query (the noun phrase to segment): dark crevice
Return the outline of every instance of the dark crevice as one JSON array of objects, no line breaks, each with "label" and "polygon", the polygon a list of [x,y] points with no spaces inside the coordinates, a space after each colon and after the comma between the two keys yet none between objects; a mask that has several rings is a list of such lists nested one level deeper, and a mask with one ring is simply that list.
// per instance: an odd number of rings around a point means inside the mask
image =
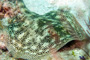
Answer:
[{"label": "dark crevice", "polygon": [[76,40],[74,40],[67,43],[67,44],[58,50],[60,52],[65,51],[72,50],[76,48],[82,49],[86,42],[84,41]]}]

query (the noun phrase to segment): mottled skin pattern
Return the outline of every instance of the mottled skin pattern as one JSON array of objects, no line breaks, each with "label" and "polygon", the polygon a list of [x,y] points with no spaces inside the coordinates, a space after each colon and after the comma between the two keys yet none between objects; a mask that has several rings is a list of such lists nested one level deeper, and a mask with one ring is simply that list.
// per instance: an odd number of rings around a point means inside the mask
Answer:
[{"label": "mottled skin pattern", "polygon": [[[24,12],[21,14],[25,16],[23,17],[17,16],[14,18],[12,18],[12,23],[9,24],[8,29],[10,37],[10,41],[9,39],[8,44],[7,46],[9,51],[12,55],[13,57],[17,58],[21,58],[31,60],[42,60],[40,59],[48,55],[49,55],[50,48],[55,48],[57,50],[64,46],[64,45],[72,40],[83,40],[85,38],[85,34],[79,25],[76,21],[74,17],[69,11],[59,10],[56,12],[57,11],[52,11],[42,16],[39,15],[35,13],[31,12],[27,13],[28,12]],[[15,20],[17,21],[14,21]]]}]

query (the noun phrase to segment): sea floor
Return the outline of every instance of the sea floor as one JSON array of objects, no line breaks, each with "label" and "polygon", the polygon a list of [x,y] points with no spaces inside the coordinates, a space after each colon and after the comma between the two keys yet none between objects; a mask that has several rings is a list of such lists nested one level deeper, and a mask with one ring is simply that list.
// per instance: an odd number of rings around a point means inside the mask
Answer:
[{"label": "sea floor", "polygon": [[[41,59],[42,60],[90,60],[90,56],[88,56],[86,52],[81,49],[74,49],[69,51],[59,52],[57,53],[59,58],[55,58],[54,56],[48,56]],[[25,60],[23,59],[16,59],[12,57],[10,57],[9,53],[6,51],[4,51],[0,50],[0,60]],[[89,52],[90,54],[90,51]]]}]

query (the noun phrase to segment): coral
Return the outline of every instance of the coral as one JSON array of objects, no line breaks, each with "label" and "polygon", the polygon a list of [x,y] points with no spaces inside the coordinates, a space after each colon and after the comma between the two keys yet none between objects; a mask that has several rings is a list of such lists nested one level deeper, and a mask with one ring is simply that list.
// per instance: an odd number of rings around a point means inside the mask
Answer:
[{"label": "coral", "polygon": [[10,1],[6,0],[8,1],[0,1],[0,17],[1,19],[4,18],[8,17],[9,18],[16,16],[19,12],[20,14],[20,10],[18,6],[16,5],[15,7]]},{"label": "coral", "polygon": [[[5,29],[3,28],[9,25],[9,23],[14,23],[12,22],[13,20],[12,19],[19,15],[21,15],[21,12],[19,7],[17,3],[19,2],[15,1],[16,3],[11,2],[13,1],[5,0],[0,0],[0,28],[3,29]],[[16,21],[15,19],[14,21]],[[21,16],[21,18],[22,18],[22,17]]]}]

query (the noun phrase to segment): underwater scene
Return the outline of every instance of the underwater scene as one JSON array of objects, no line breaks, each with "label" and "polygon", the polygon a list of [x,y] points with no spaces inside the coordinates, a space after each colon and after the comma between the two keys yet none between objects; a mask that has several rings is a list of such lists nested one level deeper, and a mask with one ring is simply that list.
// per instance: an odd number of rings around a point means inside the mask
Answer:
[{"label": "underwater scene", "polygon": [[90,60],[90,0],[0,0],[0,60]]}]

